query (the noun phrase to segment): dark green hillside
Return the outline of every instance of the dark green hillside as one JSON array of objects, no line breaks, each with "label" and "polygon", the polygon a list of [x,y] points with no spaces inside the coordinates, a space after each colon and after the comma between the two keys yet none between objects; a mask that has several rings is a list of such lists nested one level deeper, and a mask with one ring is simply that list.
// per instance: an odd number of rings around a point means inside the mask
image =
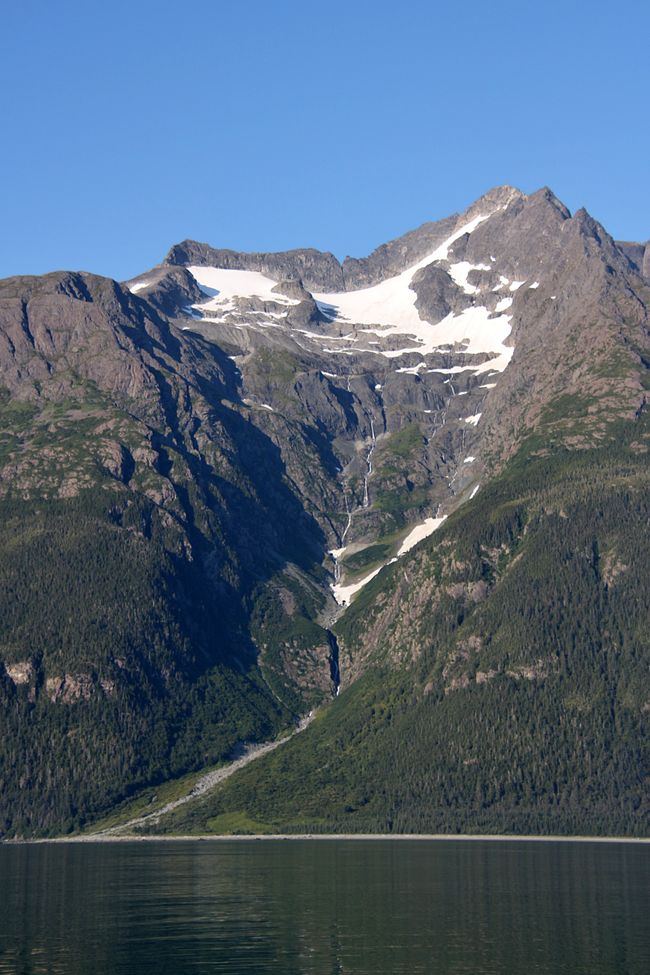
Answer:
[{"label": "dark green hillside", "polygon": [[240,621],[226,612],[196,566],[166,550],[163,528],[152,503],[132,504],[122,512],[115,496],[97,489],[65,502],[0,503],[0,587],[3,612],[0,621],[0,647],[6,670],[0,678],[0,700],[4,724],[0,748],[0,831],[9,833],[73,828],[141,784],[158,780],[219,760],[238,740],[271,737],[291,717],[261,680],[251,651],[247,663]]},{"label": "dark green hillside", "polygon": [[503,474],[449,520],[442,531],[372,582],[338,624],[338,638],[349,669],[363,665],[366,671],[301,738],[240,773],[203,804],[168,821],[169,830],[227,830],[251,823],[273,831],[503,832],[648,834],[650,827],[650,617],[647,582],[650,559],[650,507],[647,435],[640,422],[621,431],[622,444],[601,449],[536,457],[523,450]]}]

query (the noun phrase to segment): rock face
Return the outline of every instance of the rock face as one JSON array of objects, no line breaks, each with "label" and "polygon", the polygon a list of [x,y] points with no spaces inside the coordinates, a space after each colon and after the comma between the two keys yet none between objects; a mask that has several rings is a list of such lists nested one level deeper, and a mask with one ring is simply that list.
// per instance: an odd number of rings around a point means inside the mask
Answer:
[{"label": "rock face", "polygon": [[[56,828],[95,814],[137,786],[221,758],[239,739],[262,738],[368,673],[379,659],[410,668],[420,656],[426,617],[452,604],[468,615],[491,598],[492,585],[469,559],[447,566],[443,590],[423,572],[414,590],[404,560],[412,545],[461,513],[521,452],[590,451],[612,441],[645,416],[649,362],[647,247],[616,243],[584,210],[573,215],[547,188],[528,196],[509,186],[490,191],[462,214],[425,225],[357,260],[306,249],[273,254],[243,254],[187,240],[173,247],[161,265],[123,285],[89,274],[64,273],[0,281],[0,481],[2,586],[9,595],[0,638],[0,690],[11,730],[31,726],[18,754],[0,752],[0,772],[11,783],[16,760],[25,770],[22,790],[6,791],[3,831]],[[508,673],[524,687],[553,672],[543,653],[525,661],[483,660],[472,633],[445,658],[441,695],[494,686]],[[373,592],[377,600],[360,636],[344,626],[334,667],[332,627],[348,603],[354,619]],[[81,739],[99,729],[120,746],[103,751],[95,772]],[[74,742],[56,783],[47,787],[46,736],[60,758]],[[640,458],[648,447],[640,434],[633,449]]]},{"label": "rock face", "polygon": [[261,272],[279,280],[301,280],[308,289],[313,291],[328,290],[336,291],[343,286],[342,267],[334,255],[313,249],[300,249],[279,253],[245,253],[222,249],[215,249],[206,244],[188,240],[171,248],[165,258],[165,264],[176,266],[204,265],[230,269],[242,269]]},{"label": "rock face", "polygon": [[650,242],[642,243],[617,241],[616,245],[627,257],[636,272],[640,274],[646,279],[650,279]]}]

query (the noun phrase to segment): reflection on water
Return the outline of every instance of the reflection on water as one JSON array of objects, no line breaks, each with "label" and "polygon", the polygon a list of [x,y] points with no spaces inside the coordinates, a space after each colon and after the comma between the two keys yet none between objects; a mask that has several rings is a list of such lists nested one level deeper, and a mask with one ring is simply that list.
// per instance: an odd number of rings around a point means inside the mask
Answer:
[{"label": "reflection on water", "polygon": [[181,975],[211,972],[313,975],[352,973],[356,975],[452,975],[519,975],[649,975],[650,958],[650,847],[627,845],[492,842],[308,841],[184,842],[0,847],[0,973],[63,975]]}]

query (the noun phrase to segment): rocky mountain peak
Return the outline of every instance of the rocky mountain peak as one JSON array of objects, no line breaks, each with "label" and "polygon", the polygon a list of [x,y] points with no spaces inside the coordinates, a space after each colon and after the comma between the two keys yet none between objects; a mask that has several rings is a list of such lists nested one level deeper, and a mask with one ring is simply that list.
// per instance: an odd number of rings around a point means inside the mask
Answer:
[{"label": "rocky mountain peak", "polygon": [[500,186],[494,187],[480,197],[464,212],[463,217],[471,219],[475,216],[493,213],[497,210],[504,210],[513,204],[519,202],[524,202],[528,199],[527,195],[517,188],[509,185],[505,184]]},{"label": "rocky mountain peak", "polygon": [[564,203],[557,197],[549,187],[545,186],[529,195],[528,200],[531,205],[549,205],[555,209],[564,219],[570,219],[571,213]]}]

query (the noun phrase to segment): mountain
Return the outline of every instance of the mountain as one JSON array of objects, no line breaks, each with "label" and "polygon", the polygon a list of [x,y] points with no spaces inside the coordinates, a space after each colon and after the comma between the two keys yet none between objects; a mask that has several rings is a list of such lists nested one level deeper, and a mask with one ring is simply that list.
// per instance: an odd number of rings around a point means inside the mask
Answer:
[{"label": "mountain", "polygon": [[162,264],[123,285],[82,272],[0,281],[0,490],[3,591],[0,692],[7,733],[0,748],[1,830],[8,835],[77,829],[143,788],[226,758],[243,742],[274,737],[314,707],[318,717],[301,735],[247,767],[213,793],[165,818],[165,830],[212,830],[385,831],[648,832],[649,629],[645,584],[648,566],[648,282],[645,245],[616,242],[583,209],[574,215],[547,189],[528,195],[500,186],[461,214],[425,225],[357,260],[308,249],[275,254],[242,254],[187,240],[172,247]]}]

